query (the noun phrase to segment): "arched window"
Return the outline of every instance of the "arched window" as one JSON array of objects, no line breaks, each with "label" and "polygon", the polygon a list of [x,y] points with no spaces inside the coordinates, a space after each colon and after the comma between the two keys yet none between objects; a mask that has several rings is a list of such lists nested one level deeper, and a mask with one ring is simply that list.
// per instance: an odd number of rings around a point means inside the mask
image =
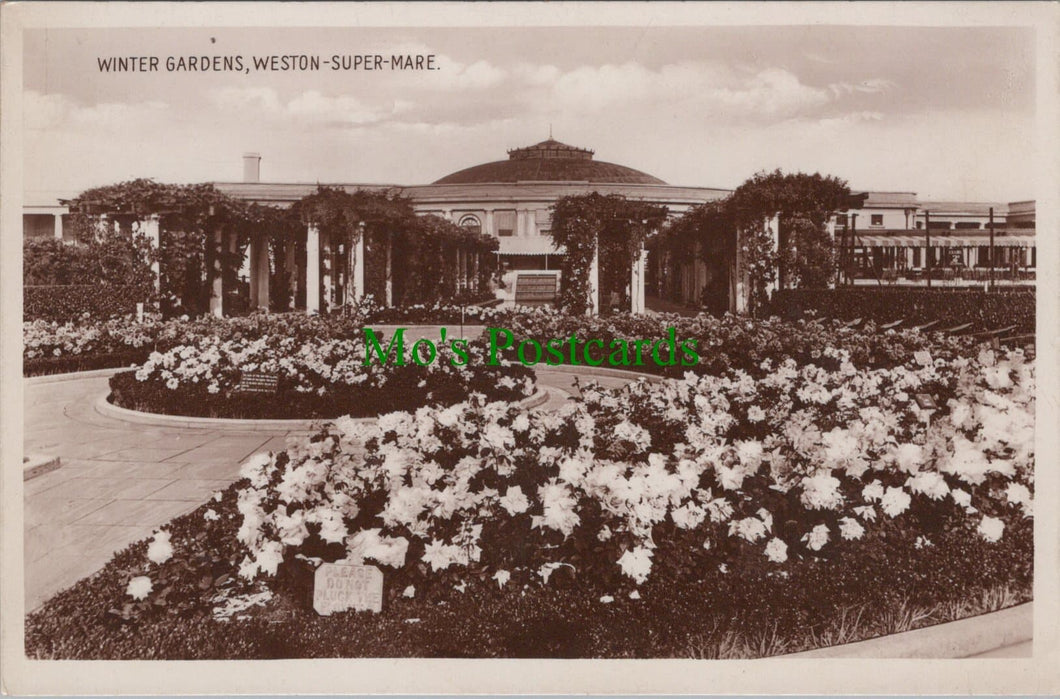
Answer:
[{"label": "arched window", "polygon": [[481,233],[481,221],[477,216],[470,214],[463,216],[459,219],[459,226],[470,230],[476,233]]}]

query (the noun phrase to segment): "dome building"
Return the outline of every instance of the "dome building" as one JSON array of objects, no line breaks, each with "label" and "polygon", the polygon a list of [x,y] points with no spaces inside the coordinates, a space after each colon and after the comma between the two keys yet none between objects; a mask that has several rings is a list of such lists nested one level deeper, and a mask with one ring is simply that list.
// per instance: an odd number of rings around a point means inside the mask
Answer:
[{"label": "dome building", "polygon": [[[409,199],[416,213],[439,215],[455,223],[492,235],[499,240],[498,256],[503,265],[518,273],[513,294],[519,303],[550,302],[558,287],[559,250],[554,248],[550,237],[552,205],[561,197],[594,193],[612,194],[667,207],[671,216],[680,214],[694,206],[726,196],[731,190],[712,188],[675,186],[631,167],[598,160],[592,150],[568,145],[550,138],[539,143],[509,150],[507,159],[478,164],[451,173],[427,185],[388,185],[344,183],[328,185],[350,190],[395,190]],[[315,191],[317,184],[290,184],[259,182],[259,157],[256,153],[245,156],[244,183],[214,183],[222,192],[262,204],[287,205]]]},{"label": "dome building", "polygon": [[549,234],[551,226],[550,207],[561,197],[596,192],[604,195],[617,194],[627,198],[667,206],[672,214],[678,214],[693,206],[726,196],[730,190],[669,185],[658,178],[627,166],[596,160],[592,150],[568,145],[551,139],[533,145],[509,150],[507,159],[472,166],[445,176],[431,184],[404,188],[417,211],[441,215],[459,224],[477,228],[498,238],[501,257],[512,269],[550,271],[556,268],[554,257],[562,252],[553,248]]}]

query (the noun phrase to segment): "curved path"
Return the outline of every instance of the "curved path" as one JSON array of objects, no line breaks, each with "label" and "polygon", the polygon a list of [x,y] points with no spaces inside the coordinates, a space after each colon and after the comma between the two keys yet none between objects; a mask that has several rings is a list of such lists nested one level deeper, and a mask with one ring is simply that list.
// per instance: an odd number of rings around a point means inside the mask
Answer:
[{"label": "curved path", "polygon": [[[255,452],[283,449],[288,436],[305,434],[285,429],[245,431],[199,427],[164,427],[135,424],[98,413],[94,403],[105,393],[112,370],[80,374],[25,379],[24,453],[61,457],[61,468],[24,482],[24,543],[26,610],[33,610],[55,593],[101,568],[116,551],[151,534],[157,527],[195,508],[238,478],[240,464]],[[540,409],[554,410],[575,392],[573,372],[553,370],[539,372],[538,383],[550,396]],[[592,377],[609,386],[619,386],[630,380],[625,377]]]}]

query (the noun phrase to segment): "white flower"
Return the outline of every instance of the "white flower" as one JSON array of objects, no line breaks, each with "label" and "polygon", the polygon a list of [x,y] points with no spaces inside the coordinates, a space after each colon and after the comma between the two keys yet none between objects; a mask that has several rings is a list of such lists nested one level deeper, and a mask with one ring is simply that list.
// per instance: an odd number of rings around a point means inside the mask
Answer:
[{"label": "white flower", "polygon": [[895,460],[899,469],[908,473],[913,473],[917,472],[924,461],[924,456],[922,447],[915,444],[906,443],[898,446],[895,452]]},{"label": "white flower", "polygon": [[543,507],[543,515],[532,517],[532,526],[536,528],[544,526],[562,532],[565,536],[569,536],[580,521],[578,514],[574,510],[576,501],[566,484],[561,483],[553,479],[539,488],[539,494]]},{"label": "white flower", "polygon": [[750,422],[755,423],[762,421],[766,418],[766,412],[757,406],[751,406],[748,410],[747,417]]},{"label": "white flower", "polygon": [[870,502],[878,502],[884,495],[884,489],[882,485],[879,481],[873,481],[865,486],[862,491],[862,496],[865,501]]},{"label": "white flower", "polygon": [[839,480],[826,471],[822,471],[812,476],[802,480],[803,491],[800,498],[803,505],[809,509],[827,509],[831,510],[838,509],[843,503],[843,495],[838,491],[841,484]]},{"label": "white flower", "polygon": [[1032,498],[1030,491],[1025,485],[1015,482],[1010,482],[1006,488],[1005,494],[1008,503],[1015,505],[1025,505],[1030,503]]},{"label": "white flower", "polygon": [[706,516],[706,512],[703,508],[698,506],[694,502],[690,501],[682,506],[671,511],[671,516],[675,525],[680,528],[685,529],[693,529],[701,524]]},{"label": "white flower", "polygon": [[880,502],[881,507],[886,514],[890,517],[897,517],[907,510],[911,502],[911,497],[903,488],[888,487]]},{"label": "white flower", "polygon": [[949,492],[949,488],[944,479],[938,472],[932,471],[922,471],[911,477],[906,481],[906,485],[912,492],[922,494],[933,500],[942,500]]},{"label": "white flower", "polygon": [[155,534],[147,549],[147,555],[148,559],[157,564],[162,564],[169,560],[172,556],[174,551],[171,542],[171,534],[167,531],[159,530]]},{"label": "white flower", "polygon": [[520,486],[509,486],[504,496],[499,499],[499,504],[507,511],[509,515],[514,516],[522,513],[529,509],[529,502],[522,490]]},{"label": "white flower", "polygon": [[730,536],[737,535],[749,542],[753,543],[766,536],[767,530],[764,522],[757,517],[748,517],[730,522],[729,531]]},{"label": "white flower", "polygon": [[361,530],[347,541],[347,550],[350,558],[356,560],[371,559],[381,564],[395,568],[400,568],[404,566],[409,545],[409,541],[402,537],[396,537],[380,536],[381,528]]},{"label": "white flower", "polygon": [[627,550],[618,561],[623,573],[634,580],[639,585],[646,581],[651,569],[653,552],[649,549],[645,547],[637,547],[632,549]]},{"label": "white flower", "polygon": [[875,521],[876,517],[875,508],[871,505],[853,507],[854,513],[866,521]]},{"label": "white flower", "polygon": [[510,571],[504,570],[499,570],[494,574],[493,578],[498,584],[499,587],[502,588],[507,584],[511,577]]},{"label": "white flower", "polygon": [[825,524],[818,524],[807,534],[802,537],[802,541],[806,543],[808,548],[814,551],[819,551],[828,542],[830,530]]},{"label": "white flower", "polygon": [[600,602],[605,604],[609,604],[613,602],[614,600],[613,596],[609,595],[605,595],[600,597]]},{"label": "white flower", "polygon": [[213,509],[209,509],[204,512],[203,516],[206,521],[215,521],[220,519],[220,517]]},{"label": "white flower", "polygon": [[967,508],[971,506],[971,494],[966,491],[958,489],[952,489],[950,494],[956,504],[962,507]]},{"label": "white flower", "polygon": [[978,527],[978,533],[987,541],[993,543],[999,541],[1002,537],[1004,529],[1004,522],[997,518],[984,516],[981,521]]},{"label": "white flower", "polygon": [[633,590],[628,595],[630,599],[637,600],[641,599],[641,596],[638,590]]},{"label": "white flower", "polygon": [[840,533],[843,539],[850,540],[856,540],[861,538],[865,532],[864,527],[855,519],[848,517],[844,517],[839,520],[840,529]]},{"label": "white flower", "polygon": [[280,564],[283,560],[283,546],[280,542],[274,541],[266,541],[263,548],[258,554],[256,558],[256,562],[260,570],[268,575],[275,575]]},{"label": "white flower", "polygon": [[402,596],[405,598],[413,598],[416,592],[415,587],[416,586],[410,585],[403,590]]},{"label": "white flower", "polygon": [[153,588],[153,584],[150,578],[146,576],[138,576],[131,579],[128,584],[126,591],[127,594],[137,600],[143,600],[149,595]]},{"label": "white flower", "polygon": [[538,574],[542,577],[544,583],[547,584],[551,574],[561,567],[566,566],[573,569],[573,566],[567,563],[559,562],[551,562],[542,565],[538,570]]},{"label": "white flower", "polygon": [[788,548],[785,542],[778,538],[774,537],[766,545],[764,552],[769,560],[775,563],[784,563],[788,558]]}]

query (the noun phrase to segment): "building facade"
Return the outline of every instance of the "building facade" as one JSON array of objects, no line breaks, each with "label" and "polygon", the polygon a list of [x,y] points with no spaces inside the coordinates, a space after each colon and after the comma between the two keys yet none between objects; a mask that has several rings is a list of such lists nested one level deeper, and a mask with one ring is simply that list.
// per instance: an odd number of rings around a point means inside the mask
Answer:
[{"label": "building facade", "polygon": [[[507,151],[507,158],[468,167],[425,185],[342,183],[327,185],[348,190],[387,191],[407,197],[416,213],[438,215],[454,223],[495,237],[499,242],[498,256],[504,267],[514,272],[514,301],[548,302],[557,292],[560,249],[552,246],[550,209],[561,197],[594,193],[613,195],[666,207],[672,218],[695,206],[726,197],[731,189],[675,186],[634,168],[598,160],[593,151],[551,140]],[[837,214],[831,226],[839,250],[841,273],[837,282],[855,284],[925,284],[929,276],[939,284],[976,284],[990,278],[1008,283],[1033,283],[1036,262],[1034,202],[990,203],[920,201],[915,192],[867,192],[862,208]],[[658,265],[642,263],[632,271],[630,293],[634,310],[643,310],[646,295],[669,288],[667,301],[700,306],[712,285],[732,286],[730,310],[737,309],[737,293],[731,261],[712,267],[698,259],[678,260],[667,274],[675,275],[666,286],[659,282]],[[259,154],[244,155],[244,176],[241,182],[214,182],[215,188],[231,196],[264,205],[288,206],[317,190],[318,184],[261,182]],[[24,237],[72,239],[62,194],[28,200],[23,215]],[[310,224],[305,233],[306,262],[298,276],[307,280],[306,310],[321,310],[321,299],[332,299],[326,245]],[[268,307],[268,248],[253,240],[241,274],[249,284],[251,304]],[[351,259],[360,260],[360,271],[351,266],[349,280],[354,298],[363,292],[363,256],[354,251]]]}]

